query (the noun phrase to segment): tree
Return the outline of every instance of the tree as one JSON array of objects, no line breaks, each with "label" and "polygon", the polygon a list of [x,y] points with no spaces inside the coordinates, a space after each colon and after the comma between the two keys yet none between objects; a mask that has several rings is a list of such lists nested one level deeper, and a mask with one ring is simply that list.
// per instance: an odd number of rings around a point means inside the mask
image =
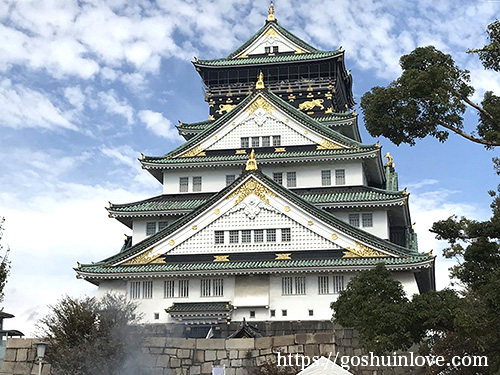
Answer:
[{"label": "tree", "polygon": [[51,311],[49,315],[39,321],[38,327],[41,335],[48,344],[46,359],[52,366],[54,375],[85,375],[142,374],[140,356],[142,349],[142,337],[140,332],[134,331],[129,325],[138,322],[135,313],[136,305],[126,301],[125,296],[109,294],[100,299],[87,297],[79,299],[67,296],[63,298],[54,306],[49,306]]},{"label": "tree", "polygon": [[[404,143],[414,145],[416,140],[430,135],[443,142],[447,139],[451,131],[473,142],[489,147],[500,146],[500,97],[490,92],[486,92],[480,105],[473,102],[470,98],[475,90],[470,84],[470,75],[468,71],[459,69],[450,55],[444,53],[431,46],[417,48],[409,54],[401,57],[400,62],[402,70],[401,76],[387,87],[374,87],[361,98],[361,105],[367,130],[374,136],[385,136],[397,145]],[[469,51],[478,54],[485,68],[500,71],[500,21],[496,21],[488,26],[490,44],[481,49]],[[479,120],[475,133],[467,133],[464,129],[464,113],[469,106],[478,112]]]},{"label": "tree", "polygon": [[[5,296],[4,291],[5,286],[7,282],[7,278],[10,272],[10,260],[9,262],[8,257],[10,250],[7,246],[7,249],[4,255],[0,257],[0,302],[3,302]],[[0,240],[1,242],[3,235],[3,224],[6,218],[0,217]],[[0,254],[3,254],[3,246],[0,242]]]}]

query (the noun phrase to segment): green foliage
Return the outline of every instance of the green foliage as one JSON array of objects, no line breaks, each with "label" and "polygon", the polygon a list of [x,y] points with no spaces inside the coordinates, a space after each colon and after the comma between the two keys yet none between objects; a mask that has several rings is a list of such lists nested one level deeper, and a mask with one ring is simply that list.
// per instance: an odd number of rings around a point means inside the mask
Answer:
[{"label": "green foliage", "polygon": [[[10,272],[10,267],[11,265],[8,259],[8,255],[10,250],[8,247],[4,255],[0,257],[0,302],[3,302],[5,296],[4,291],[5,286],[7,282],[7,278]],[[3,237],[3,224],[5,220],[3,217],[0,217],[0,242]],[[0,243],[0,254],[3,253],[3,245]]]},{"label": "green foliage", "polygon": [[480,49],[469,50],[468,53],[477,53],[482,62],[484,67],[496,71],[500,71],[500,21],[496,20],[487,27],[488,38],[490,42],[489,44]]},{"label": "green foliage", "polygon": [[140,332],[133,332],[129,324],[136,323],[135,312],[136,306],[121,296],[109,294],[99,300],[88,297],[77,299],[66,296],[55,305],[50,307],[51,313],[40,321],[38,325],[41,335],[48,344],[46,359],[53,366],[53,375],[102,375],[125,374],[141,374],[139,354],[142,350],[142,338]]}]

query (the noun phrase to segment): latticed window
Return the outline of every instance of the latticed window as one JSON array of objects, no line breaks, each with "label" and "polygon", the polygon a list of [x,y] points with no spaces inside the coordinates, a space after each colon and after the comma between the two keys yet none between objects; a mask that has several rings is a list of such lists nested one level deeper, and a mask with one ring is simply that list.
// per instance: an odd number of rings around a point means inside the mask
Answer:
[{"label": "latticed window", "polygon": [[280,146],[281,144],[281,136],[279,135],[274,135],[276,136],[272,136],[273,146]]},{"label": "latticed window", "polygon": [[174,297],[175,285],[174,286],[175,281],[173,280],[165,280],[164,283],[164,298],[172,298]]},{"label": "latticed window", "polygon": [[212,296],[219,297],[224,295],[223,283],[223,279],[202,279],[201,282],[201,296],[204,297],[210,297]]},{"label": "latticed window", "polygon": [[243,243],[250,243],[251,241],[251,230],[242,230],[241,241]]},{"label": "latticed window", "polygon": [[265,47],[265,53],[269,54],[270,52],[271,54],[271,47]]},{"label": "latticed window", "polygon": [[329,277],[327,276],[318,276],[318,294],[329,294]]},{"label": "latticed window", "polygon": [[248,148],[249,146],[249,137],[241,137],[241,148]]},{"label": "latticed window", "polygon": [[156,222],[147,222],[146,225],[146,235],[148,236],[152,235],[156,233]]},{"label": "latticed window", "polygon": [[193,178],[193,192],[198,192],[202,190],[202,177],[200,176],[196,176],[194,177]]},{"label": "latticed window", "polygon": [[213,296],[217,297],[218,296],[223,296],[224,294],[223,283],[223,279],[214,279],[212,280],[213,286]]},{"label": "latticed window", "polygon": [[260,145],[260,141],[259,137],[251,137],[251,146],[255,148],[259,147]]},{"label": "latticed window", "polygon": [[130,282],[130,298],[133,299],[139,299],[141,295],[141,283],[137,281],[132,281],[134,282]]},{"label": "latticed window", "polygon": [[262,147],[270,147],[271,145],[270,136],[263,136],[262,139]]},{"label": "latticed window", "polygon": [[224,231],[215,231],[215,244],[224,244]]},{"label": "latticed window", "polygon": [[321,173],[322,186],[330,186],[331,184],[331,171],[329,170],[322,170]]},{"label": "latticed window", "polygon": [[166,221],[159,221],[158,224],[158,231],[160,231],[167,227],[168,226],[168,222]]},{"label": "latticed window", "polygon": [[179,180],[179,191],[182,192],[188,192],[189,186],[189,178],[187,177],[180,177]]},{"label": "latticed window", "polygon": [[256,243],[260,243],[264,242],[264,230],[260,229],[258,229],[254,231],[254,242]]},{"label": "latticed window", "polygon": [[284,242],[290,242],[291,240],[291,229],[289,228],[285,228],[281,229],[281,241]]},{"label": "latticed window", "polygon": [[338,185],[345,185],[345,169],[336,169],[335,172],[335,184]]},{"label": "latticed window", "polygon": [[187,279],[183,279],[178,281],[178,297],[188,297],[189,295],[189,280]]},{"label": "latticed window", "polygon": [[283,277],[282,280],[282,295],[292,295],[293,293],[293,277]]},{"label": "latticed window", "polygon": [[334,276],[332,277],[333,287],[333,293],[337,294],[338,293],[344,289],[344,276]]},{"label": "latticed window", "polygon": [[295,277],[295,294],[297,294],[301,295],[306,294],[306,280],[305,276],[298,276],[300,277]]},{"label": "latticed window", "polygon": [[143,294],[142,298],[145,299],[151,299],[153,296],[153,282],[151,281],[144,281],[142,287],[142,294]]},{"label": "latticed window", "polygon": [[267,229],[266,232],[266,241],[269,242],[276,242],[276,229]]},{"label": "latticed window", "polygon": [[211,280],[209,279],[202,279],[201,282],[201,297],[206,297],[211,296]]},{"label": "latticed window", "polygon": [[349,214],[349,224],[355,227],[359,227],[360,226],[359,215],[360,214]]},{"label": "latticed window", "polygon": [[362,226],[365,227],[372,227],[373,225],[373,217],[372,213],[363,213],[362,216]]},{"label": "latticed window", "polygon": [[287,187],[296,187],[296,172],[287,172]]},{"label": "latticed window", "polygon": [[234,174],[232,175],[226,175],[226,186],[230,185],[231,184],[235,181],[236,177]]},{"label": "latticed window", "polygon": [[229,243],[233,244],[238,243],[239,243],[239,231],[235,230],[231,230],[230,232],[229,230]]},{"label": "latticed window", "polygon": [[271,47],[273,48],[273,53],[278,53],[278,48],[280,47],[276,46]]},{"label": "latticed window", "polygon": [[273,179],[276,183],[281,184],[283,183],[283,173],[281,172],[274,172],[273,175]]}]

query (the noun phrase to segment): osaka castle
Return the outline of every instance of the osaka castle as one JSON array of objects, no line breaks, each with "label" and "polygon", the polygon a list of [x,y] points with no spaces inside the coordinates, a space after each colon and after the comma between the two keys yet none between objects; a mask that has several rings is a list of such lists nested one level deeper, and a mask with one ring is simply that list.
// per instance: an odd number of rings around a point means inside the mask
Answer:
[{"label": "osaka castle", "polygon": [[393,160],[388,153],[383,157],[381,145],[362,143],[353,106],[352,77],[345,67],[343,49],[322,52],[296,37],[277,22],[272,4],[266,22],[249,40],[226,57],[212,60],[194,59],[193,64],[204,84],[209,111],[208,120],[192,123],[179,122],[178,131],[186,139],[183,144],[162,156],[142,156],[140,163],[163,187],[160,195],[136,202],[121,204],[109,203],[108,214],[133,231],[122,247],[104,259],[77,265],[76,276],[98,286],[98,296],[111,292],[119,292],[136,302],[144,323],[195,325],[212,328],[235,322],[331,321],[332,313],[330,305],[356,274],[382,262],[403,285],[408,296],[434,289],[434,258],[431,253],[419,253],[410,217],[408,192],[398,188],[398,178]]}]

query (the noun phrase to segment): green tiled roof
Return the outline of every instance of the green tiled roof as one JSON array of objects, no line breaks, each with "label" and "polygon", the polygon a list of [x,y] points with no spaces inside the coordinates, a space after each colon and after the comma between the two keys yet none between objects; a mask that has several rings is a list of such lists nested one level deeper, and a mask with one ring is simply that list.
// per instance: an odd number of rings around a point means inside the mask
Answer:
[{"label": "green tiled roof", "polygon": [[382,262],[388,265],[401,266],[421,263],[433,259],[425,254],[407,257],[367,258],[344,258],[322,259],[290,260],[260,261],[206,262],[172,263],[108,267],[101,265],[84,265],[79,271],[92,274],[121,273],[165,272],[213,271],[250,270],[256,269],[260,270],[310,268],[316,268],[342,266],[370,266]]},{"label": "green tiled roof", "polygon": [[184,312],[205,312],[224,311],[228,311],[232,310],[232,306],[229,301],[227,302],[208,302],[202,303],[204,302],[186,303],[174,303],[168,310],[169,313]]},{"label": "green tiled roof", "polygon": [[176,127],[179,129],[183,129],[181,130],[188,129],[194,129],[192,130],[204,129],[208,126],[214,122],[214,120],[206,120],[197,122],[191,123],[183,123],[180,125]]},{"label": "green tiled roof", "polygon": [[369,190],[349,190],[339,191],[304,193],[299,193],[301,198],[313,204],[329,203],[346,202],[369,202],[384,201],[404,198],[405,196],[403,192],[390,192],[379,189],[372,188]]},{"label": "green tiled roof", "polygon": [[231,59],[225,58],[209,60],[199,60],[194,63],[195,65],[200,67],[209,66],[229,66],[248,65],[259,64],[280,63],[324,59],[342,55],[344,52],[336,50],[337,51],[324,51],[313,53],[305,53],[285,55],[263,56]]}]

